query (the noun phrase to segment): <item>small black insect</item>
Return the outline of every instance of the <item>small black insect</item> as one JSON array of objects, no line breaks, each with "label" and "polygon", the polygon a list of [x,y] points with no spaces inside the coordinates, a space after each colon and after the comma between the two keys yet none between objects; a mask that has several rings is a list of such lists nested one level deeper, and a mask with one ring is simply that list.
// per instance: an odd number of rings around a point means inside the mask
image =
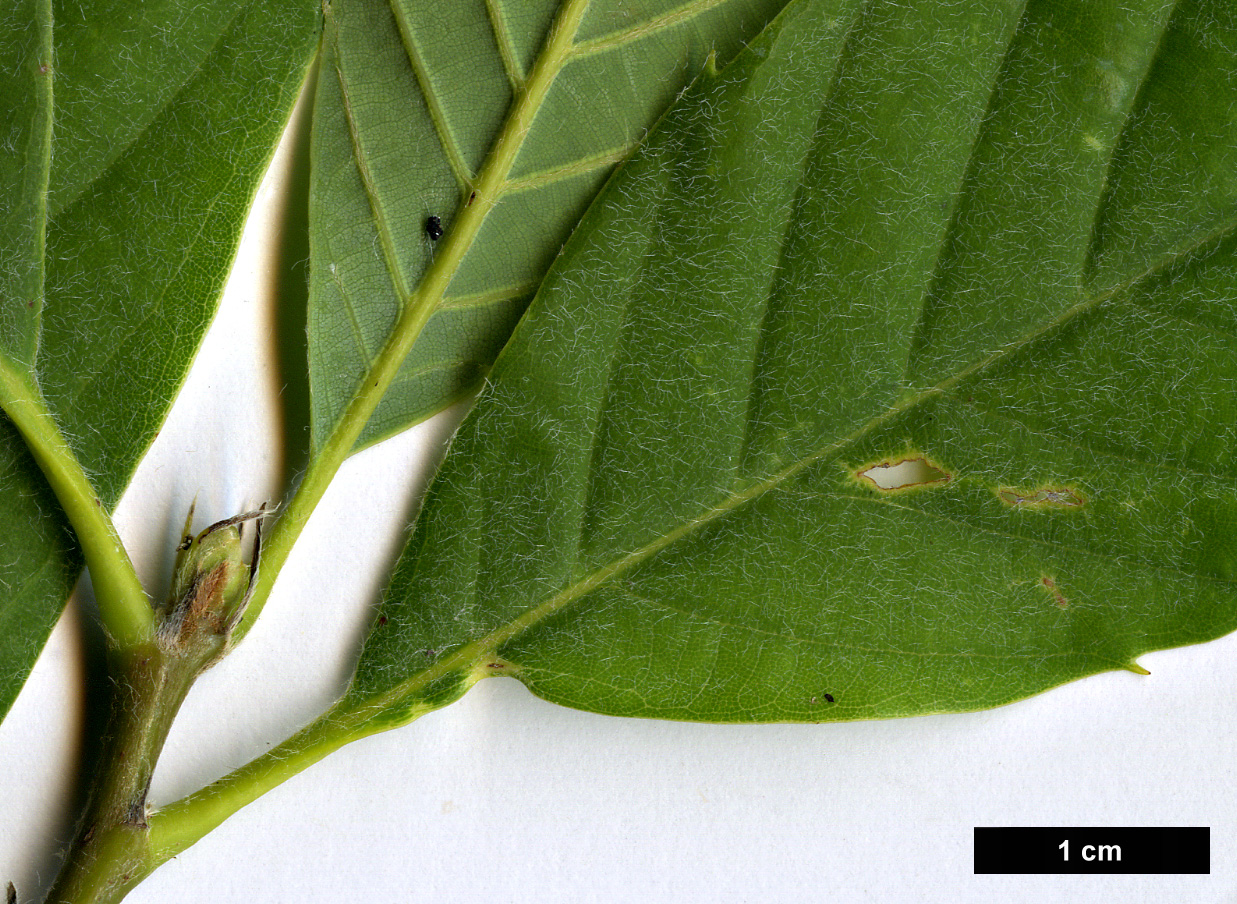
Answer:
[{"label": "small black insect", "polygon": [[444,234],[440,216],[432,215],[426,219],[424,227],[426,233],[432,241],[437,241]]},{"label": "small black insect", "polygon": [[826,693],[824,695],[825,700],[829,703],[833,703],[835,699],[832,694]]}]

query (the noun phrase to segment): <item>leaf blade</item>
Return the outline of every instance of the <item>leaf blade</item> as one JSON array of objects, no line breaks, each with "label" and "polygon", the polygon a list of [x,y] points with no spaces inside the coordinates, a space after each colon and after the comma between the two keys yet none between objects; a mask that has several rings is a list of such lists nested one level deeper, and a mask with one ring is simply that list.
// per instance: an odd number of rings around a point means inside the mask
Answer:
[{"label": "leaf blade", "polygon": [[[718,80],[703,79],[609,186],[548,277],[439,474],[389,590],[345,705],[390,722],[454,675],[456,694],[485,674],[514,674],[545,698],[604,713],[726,721],[854,719],[994,706],[1106,668],[1134,668],[1138,653],[1215,637],[1237,626],[1232,529],[1237,517],[1232,431],[1234,247],[1227,230],[1201,226],[1209,242],[1186,240],[1079,300],[1090,253],[1090,222],[1084,218],[1071,254],[1075,291],[1019,328],[1020,307],[997,328],[945,348],[947,366],[915,353],[923,301],[939,297],[970,212],[989,204],[973,163],[996,148],[1001,117],[1018,118],[1001,87],[1029,83],[1017,66],[1044,41],[1043,21],[1066,21],[1060,47],[1087,47],[1068,30],[1096,28],[1093,5],[1043,2],[993,11],[982,29],[966,12],[871,3],[850,27],[835,81],[817,102],[821,114],[776,268],[745,242],[710,242],[712,225],[692,203],[722,172],[742,188],[724,198],[729,222],[763,224],[773,202],[730,164],[710,169],[736,139],[732,118],[707,119],[755,82],[746,68],[792,65],[768,50],[778,25]],[[1175,10],[1151,2],[1136,15],[1167,30],[1133,35],[1145,85],[1120,99],[1138,125],[1182,33],[1219,10],[1205,0]],[[877,488],[868,469],[903,458],[929,459],[941,477],[899,490]],[[1056,188],[1094,213],[1111,186],[1139,174],[1087,165],[1088,188]],[[965,47],[972,91],[961,101],[954,84],[919,109],[903,86],[954,76]],[[972,131],[948,126],[927,160],[915,138],[932,105],[952,105]],[[772,401],[717,403],[747,360]],[[767,294],[731,291],[746,268],[771,274]],[[737,321],[766,333],[736,356],[732,329]],[[896,236],[885,248],[846,248],[846,238],[884,235]],[[1064,118],[1056,140],[1071,146],[1089,126]],[[893,144],[886,160],[861,153],[867,136]],[[1103,22],[1109,42],[1131,37],[1116,14]],[[1233,211],[1215,192],[1194,210]],[[992,272],[1000,273],[1009,248],[994,242]],[[1182,484],[1183,472],[1208,476],[1204,490]],[[982,32],[987,53],[975,54],[965,39]],[[1180,315],[1209,311],[1206,330]],[[817,256],[798,250],[815,242],[835,251]],[[1219,119],[1232,97],[1205,106]],[[1034,231],[1025,209],[1011,225]],[[882,328],[886,306],[902,318]],[[765,304],[779,306],[772,333]],[[1110,148],[1128,125],[1108,130]],[[989,299],[971,305],[978,323]],[[914,372],[937,368],[935,384]],[[789,6],[785,18],[817,8]],[[921,227],[934,210],[938,229]]]},{"label": "leaf blade", "polygon": [[[49,254],[64,262],[48,270],[48,294],[58,305],[44,317],[46,357],[38,375],[49,402],[83,462],[126,462],[98,473],[99,492],[106,504],[114,504],[130,472],[158,429],[213,312],[235,249],[244,214],[294,99],[314,47],[315,21],[311,5],[296,0],[250,2],[223,27],[180,91],[176,103],[153,118],[138,140],[91,185],[91,193],[65,208],[49,227]],[[238,107],[254,118],[256,125],[244,131],[230,129]],[[90,256],[76,253],[80,247],[91,248]],[[270,60],[265,59],[264,46],[272,47]],[[166,204],[166,213],[151,209]]]},{"label": "leaf blade", "polygon": [[5,186],[6,196],[0,208],[0,307],[0,354],[7,365],[27,370],[34,365],[38,343],[39,320],[43,298],[43,255],[46,219],[46,195],[51,159],[53,73],[52,68],[52,10],[49,0],[27,0],[10,8],[0,21],[0,53],[7,63],[0,77],[0,121],[6,151],[0,160],[0,184]]},{"label": "leaf blade", "polygon": [[[555,13],[568,4],[549,1],[510,7],[476,0],[432,9],[396,3],[390,9],[342,3],[331,6],[337,28],[330,46],[338,65],[324,68],[315,123],[316,184],[310,326],[314,445],[324,443],[362,382],[406,299],[429,265],[434,249],[423,228],[428,216],[439,216],[445,228],[469,203],[477,175],[543,51]],[[589,5],[579,33],[601,38],[619,28],[612,54],[577,45],[569,59],[550,61],[561,70],[523,135],[507,182],[453,278],[442,305],[360,439],[358,448],[380,440],[472,393],[480,383],[553,257],[604,179],[712,49],[726,59],[782,5],[784,0],[687,2],[672,16],[657,15],[664,3],[627,4],[619,21],[611,21],[608,4]],[[584,96],[606,103],[605,116],[578,106]],[[623,75],[624,66],[641,66],[651,75],[636,82]],[[349,155],[363,178],[344,171]],[[342,101],[347,92],[364,99],[350,107]],[[639,56],[630,58],[633,39],[639,38]]]}]

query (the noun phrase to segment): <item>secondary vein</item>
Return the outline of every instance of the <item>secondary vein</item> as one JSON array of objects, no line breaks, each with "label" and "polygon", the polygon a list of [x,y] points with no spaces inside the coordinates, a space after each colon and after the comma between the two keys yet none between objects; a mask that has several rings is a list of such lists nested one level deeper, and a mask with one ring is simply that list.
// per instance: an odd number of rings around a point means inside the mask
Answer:
[{"label": "secondary vein", "polygon": [[604,52],[619,47],[668,28],[694,19],[729,1],[727,0],[692,0],[678,7],[629,27],[577,44],[572,56],[578,58]]},{"label": "secondary vein", "polygon": [[398,26],[403,46],[411,67],[418,82],[444,153],[459,187],[462,191],[467,192],[472,185],[472,173],[464,160],[457,142],[451,130],[443,107],[417,47],[415,35],[402,13],[402,9],[398,3],[391,3],[392,10]]},{"label": "secondary vein", "polygon": [[635,146],[635,142],[580,158],[550,169],[538,171],[507,182],[504,187],[505,194],[513,194],[551,185],[578,175],[590,173],[616,165],[628,157]]},{"label": "secondary vein", "polygon": [[497,0],[485,0],[486,11],[503,66],[513,92],[518,92],[523,89],[525,78],[509,31]]}]

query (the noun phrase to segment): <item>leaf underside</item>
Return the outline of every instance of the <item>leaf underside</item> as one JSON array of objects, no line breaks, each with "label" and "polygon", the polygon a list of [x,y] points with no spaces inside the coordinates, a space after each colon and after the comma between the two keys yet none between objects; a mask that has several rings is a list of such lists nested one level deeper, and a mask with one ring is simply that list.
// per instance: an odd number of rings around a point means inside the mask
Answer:
[{"label": "leaf underside", "polygon": [[[1134,668],[1139,653],[1215,638],[1237,627],[1237,15],[1229,0],[1041,0],[963,3],[828,0],[794,3],[726,70],[704,73],[608,184],[552,267],[436,478],[367,644],[346,705],[394,722],[428,700],[445,700],[482,674],[513,674],[544,698],[597,712],[711,721],[830,720],[993,707],[1103,669]],[[919,463],[922,479],[894,490],[877,486],[876,473],[906,459]]]},{"label": "leaf underside", "polygon": [[711,54],[727,61],[784,6],[785,0],[601,0],[588,4],[570,57],[549,59],[542,47],[560,5],[559,0],[453,0],[447,3],[336,1],[329,6],[327,36],[314,110],[309,343],[313,444],[319,447],[329,436],[383,346],[402,307],[434,258],[434,243],[425,232],[427,218],[438,215],[445,230],[468,202],[504,121],[538,65],[558,69],[551,89],[536,112],[495,206],[452,278],[444,298],[359,440],[358,449],[399,431],[475,392],[580,216],[609,175]]},{"label": "leaf underside", "polygon": [[[311,0],[219,0],[189,5],[176,0],[150,0],[139,5],[109,0],[54,5],[54,118],[50,175],[46,187],[45,286],[40,318],[27,331],[39,353],[33,370],[50,409],[93,480],[102,504],[113,507],[166,414],[211,317],[233,258],[243,218],[317,46],[317,4]],[[80,571],[80,559],[56,500],[8,420],[0,419],[0,683],[0,715],[13,701]],[[244,110],[245,123],[237,127],[237,110]]]}]

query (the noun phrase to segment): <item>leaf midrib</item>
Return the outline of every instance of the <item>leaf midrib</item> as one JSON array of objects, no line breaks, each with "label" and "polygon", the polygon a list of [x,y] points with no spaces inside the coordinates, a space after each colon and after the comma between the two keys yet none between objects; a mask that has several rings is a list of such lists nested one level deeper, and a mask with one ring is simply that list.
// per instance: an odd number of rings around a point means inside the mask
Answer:
[{"label": "leaf midrib", "polygon": [[[441,252],[428,268],[415,288],[405,285],[395,253],[393,234],[384,214],[377,189],[373,182],[351,109],[351,96],[339,62],[336,66],[352,146],[384,251],[384,264],[402,308],[420,299],[432,298],[434,307],[440,305],[446,290],[479,232],[488,213],[520,183],[508,178],[533,121],[557,76],[572,58],[575,34],[590,0],[567,0],[561,7],[522,91],[516,95],[506,119],[495,139],[480,171],[475,177],[465,172],[460,186],[474,194],[464,204],[442,245]],[[417,68],[404,25],[397,15],[401,39],[411,67]],[[452,152],[444,140],[451,134],[434,121],[444,153],[450,157]],[[428,95],[428,88],[417,76],[423,95]],[[452,168],[458,180],[462,177],[453,164]]]},{"label": "leaf midrib", "polygon": [[1166,254],[1149,266],[1111,288],[1085,299],[1018,339],[930,387],[904,397],[842,439],[830,443],[738,493],[734,493],[693,520],[681,524],[640,547],[608,562],[485,636],[464,645],[427,668],[379,694],[355,702],[345,710],[363,723],[369,716],[383,714],[433,682],[454,672],[472,670],[478,661],[492,657],[500,647],[567,608],[585,596],[705,526],[777,488],[811,466],[837,456],[889,422],[931,400],[942,397],[956,385],[991,368],[1035,342],[1048,337],[1082,315],[1130,291],[1178,261],[1237,230],[1237,215]]},{"label": "leaf midrib", "polygon": [[[398,264],[392,230],[386,219],[359,137],[351,106],[351,94],[338,60],[335,67],[341,90],[351,142],[384,253],[384,265],[402,308],[427,294],[428,284],[439,283],[437,308],[450,303],[445,293],[489,212],[506,197],[609,166],[626,159],[638,145],[638,141],[513,179],[509,175],[553,82],[565,67],[583,58],[691,21],[730,0],[691,0],[660,15],[587,41],[574,40],[591,0],[563,0],[544,43],[529,73],[516,72],[519,84],[504,124],[495,138],[477,175],[471,174],[463,159],[419,58],[410,27],[401,15],[398,4],[390,3],[405,53],[429,108],[439,142],[461,191],[476,196],[464,205],[450,232],[463,234],[456,243],[450,243],[430,265],[416,288],[405,285]],[[491,26],[501,50],[503,38],[493,20]],[[487,2],[487,17],[494,18],[492,4]],[[325,14],[330,21],[331,11],[328,4]]]},{"label": "leaf midrib", "polygon": [[[456,217],[438,246],[438,253],[414,287],[405,287],[394,254],[394,243],[372,184],[366,184],[367,197],[384,252],[384,265],[399,302],[396,321],[370,365],[329,427],[322,442],[311,440],[311,462],[294,497],[274,527],[264,551],[265,562],[244,620],[238,629],[237,641],[246,634],[263,608],[277,576],[296,541],[338,469],[357,448],[358,439],[400,373],[403,363],[427,323],[441,306],[449,286],[489,214],[504,195],[512,167],[536,116],[557,76],[568,61],[589,0],[566,0],[559,10],[523,90],[516,96],[466,199],[462,199]],[[368,169],[353,119],[345,114],[356,165],[363,179]],[[347,111],[350,102],[342,74],[338,82]]]},{"label": "leaf midrib", "polygon": [[[340,442],[355,452],[360,433],[345,424],[358,419],[365,410],[375,411],[398,369],[389,366],[392,358],[405,358],[421,328],[435,312],[455,306],[449,294],[450,285],[472,247],[489,213],[508,196],[615,164],[620,153],[628,155],[640,142],[619,148],[609,148],[589,157],[512,179],[510,174],[555,80],[566,67],[601,50],[606,50],[681,25],[724,4],[729,0],[690,0],[656,17],[588,41],[575,39],[592,0],[563,0],[529,72],[517,72],[519,82],[506,117],[475,176],[464,166],[453,136],[433,94],[416,49],[413,33],[396,3],[390,4],[405,55],[428,105],[440,147],[465,198],[431,262],[414,286],[408,284],[401,269],[395,238],[367,160],[352,110],[351,93],[339,58],[335,68],[354,157],[378,236],[385,270],[400,309],[395,325],[378,349],[363,348],[364,374],[315,452]],[[492,3],[486,5],[496,41],[503,44]],[[329,4],[325,12],[329,30],[334,22]],[[346,434],[357,432],[349,443]]]}]

